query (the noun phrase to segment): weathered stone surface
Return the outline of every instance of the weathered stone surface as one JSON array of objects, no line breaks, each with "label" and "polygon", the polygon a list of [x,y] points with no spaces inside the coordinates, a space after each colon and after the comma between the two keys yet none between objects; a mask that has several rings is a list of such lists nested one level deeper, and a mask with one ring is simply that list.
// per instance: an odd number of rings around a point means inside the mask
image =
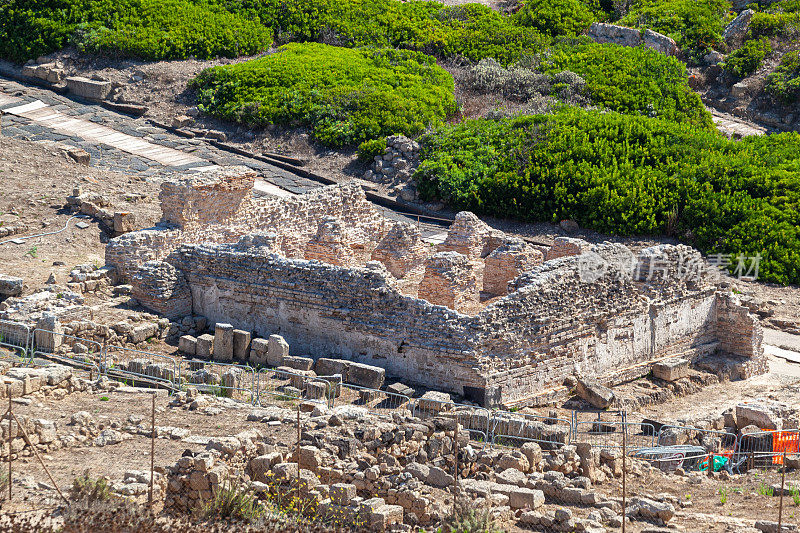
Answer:
[{"label": "weathered stone surface", "polygon": [[747,9],[740,12],[736,18],[727,25],[723,32],[723,39],[730,45],[734,45],[742,41],[748,30],[750,23],[755,12],[751,9]]},{"label": "weathered stone surface", "polygon": [[112,86],[110,82],[93,80],[83,77],[76,76],[72,77],[67,77],[65,81],[68,88],[71,92],[81,97],[93,100],[103,100],[107,98],[111,92]]},{"label": "weathered stone surface", "polygon": [[179,342],[179,351],[184,354],[190,356],[195,356],[197,347],[197,338],[193,336],[189,335],[185,335],[180,337]]},{"label": "weathered stone surface", "polygon": [[251,333],[247,331],[235,329],[233,332],[233,358],[238,361],[247,361],[249,357],[251,341]]},{"label": "weathered stone surface", "polygon": [[214,342],[214,336],[209,334],[204,334],[197,337],[196,350],[196,356],[203,358],[210,358],[212,354],[212,350]]},{"label": "weathered stone surface", "polygon": [[223,362],[231,362],[233,359],[233,347],[234,329],[231,324],[223,323],[217,323],[215,326],[213,354],[215,360]]},{"label": "weathered stone surface", "polygon": [[270,335],[268,341],[268,346],[266,362],[270,366],[282,366],[284,357],[289,356],[289,345],[283,337],[279,335]]},{"label": "weathered stone surface", "polygon": [[22,294],[23,286],[23,280],[22,278],[0,274],[0,298],[7,297],[18,296]]},{"label": "weathered stone surface", "polygon": [[601,409],[605,409],[611,405],[614,399],[614,394],[612,390],[600,384],[595,380],[587,378],[577,379],[576,394],[594,407]]},{"label": "weathered stone surface", "polygon": [[674,40],[662,34],[646,29],[643,35],[638,29],[624,27],[611,24],[595,22],[589,27],[588,36],[595,41],[599,43],[611,43],[623,46],[635,47],[641,45],[651,48],[665,55],[679,55],[679,50]]},{"label": "weathered stone surface", "polygon": [[289,355],[283,357],[282,362],[282,366],[289,367],[289,368],[304,371],[308,371],[314,369],[314,361],[312,358],[296,356],[287,356]]},{"label": "weathered stone surface", "polygon": [[347,382],[360,386],[375,389],[380,389],[384,383],[386,370],[384,368],[358,363],[351,363],[348,368],[347,378]]},{"label": "weathered stone surface", "polygon": [[113,229],[116,234],[121,234],[130,232],[136,230],[136,217],[134,213],[130,212],[123,212],[119,211],[114,213],[113,220]]},{"label": "weathered stone surface", "polygon": [[654,377],[671,382],[689,376],[689,361],[681,358],[674,358],[654,364],[652,369]]}]

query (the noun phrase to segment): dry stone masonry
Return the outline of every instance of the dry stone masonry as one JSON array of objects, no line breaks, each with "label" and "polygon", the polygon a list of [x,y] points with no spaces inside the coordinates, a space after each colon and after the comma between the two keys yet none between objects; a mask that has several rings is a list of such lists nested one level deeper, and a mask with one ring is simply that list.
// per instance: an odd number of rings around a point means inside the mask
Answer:
[{"label": "dry stone masonry", "polygon": [[[698,252],[685,246],[660,245],[634,253],[621,244],[592,244],[576,239],[559,237],[551,248],[535,247],[491,228],[471,213],[459,213],[444,242],[437,246],[425,243],[413,226],[384,219],[354,183],[334,185],[297,197],[260,199],[252,196],[253,174],[245,168],[226,168],[162,184],[162,217],[160,226],[119,236],[107,246],[107,263],[115,267],[122,281],[130,281],[142,303],[165,316],[199,315],[228,329],[213,335],[190,336],[181,340],[185,353],[227,361],[247,354],[251,363],[285,366],[292,356],[316,359],[343,359],[380,368],[405,382],[456,393],[484,405],[534,403],[566,392],[565,381],[581,375],[606,386],[649,373],[653,364],[677,357],[693,364],[717,351],[731,356],[743,376],[765,371],[759,323],[727,288],[719,288]],[[688,274],[683,266],[695,265]]]}]

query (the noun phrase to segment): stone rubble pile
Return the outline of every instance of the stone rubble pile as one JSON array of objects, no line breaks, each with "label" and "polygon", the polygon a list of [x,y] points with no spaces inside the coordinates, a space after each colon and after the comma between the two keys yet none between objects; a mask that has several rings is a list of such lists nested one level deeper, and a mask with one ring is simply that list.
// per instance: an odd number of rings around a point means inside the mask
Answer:
[{"label": "stone rubble pile", "polygon": [[419,162],[420,144],[402,135],[386,137],[387,145],[384,153],[376,156],[369,170],[365,172],[363,178],[366,180],[395,186],[393,191],[406,201],[413,201],[418,199],[419,195],[414,185],[409,181]]}]

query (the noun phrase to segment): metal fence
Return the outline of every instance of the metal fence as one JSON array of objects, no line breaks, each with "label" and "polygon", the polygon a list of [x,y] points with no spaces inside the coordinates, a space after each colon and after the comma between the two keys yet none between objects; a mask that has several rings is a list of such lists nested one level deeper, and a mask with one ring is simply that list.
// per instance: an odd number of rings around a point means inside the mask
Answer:
[{"label": "metal fence", "polygon": [[526,442],[535,442],[547,450],[554,449],[569,443],[572,435],[572,425],[570,421],[565,419],[502,411],[496,411],[492,413],[490,431],[492,443],[515,446],[520,446]]},{"label": "metal fence", "polygon": [[18,353],[23,357],[30,356],[30,345],[32,341],[32,329],[28,326],[24,324],[12,321],[0,320],[0,346],[7,348]]},{"label": "metal fence", "polygon": [[409,414],[422,419],[437,416],[455,418],[474,441],[504,446],[520,446],[527,442],[535,442],[546,450],[577,442],[586,442],[597,448],[627,449],[628,453],[650,461],[661,468],[703,469],[715,457],[726,457],[727,469],[737,472],[755,468],[773,468],[782,465],[784,454],[800,454],[800,430],[770,431],[764,430],[739,436],[727,431],[664,424],[657,431],[652,424],[627,422],[625,411],[582,412],[572,411],[569,418],[534,415],[424,398],[415,398],[387,391],[343,383],[341,376],[319,376],[270,368],[256,369],[247,365],[201,360],[189,360],[117,346],[102,346],[97,342],[40,328],[34,329],[17,322],[0,320],[0,345],[23,356],[22,363],[35,365],[39,359],[60,362],[98,376],[102,374],[136,385],[164,387],[174,392],[192,385],[204,392],[258,405],[310,401],[333,407],[350,405],[362,408],[377,415]]},{"label": "metal fence", "polygon": [[576,442],[585,442],[601,449],[622,449],[624,445],[632,453],[639,449],[655,447],[656,433],[652,424],[615,421],[579,421],[573,429],[573,437]]}]

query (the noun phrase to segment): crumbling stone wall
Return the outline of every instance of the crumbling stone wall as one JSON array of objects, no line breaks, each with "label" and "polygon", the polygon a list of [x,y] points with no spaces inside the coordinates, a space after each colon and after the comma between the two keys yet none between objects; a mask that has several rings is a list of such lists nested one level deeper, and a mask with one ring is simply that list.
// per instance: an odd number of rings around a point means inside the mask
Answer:
[{"label": "crumbling stone wall", "polygon": [[126,234],[111,240],[106,249],[106,265],[116,267],[121,281],[129,281],[140,266],[146,262],[163,260],[174,250],[184,244],[208,242],[236,242],[245,234],[274,232],[282,253],[290,257],[303,257],[306,245],[318,231],[319,224],[325,216],[335,217],[345,226],[364,235],[362,240],[378,242],[386,229],[379,213],[367,199],[360,186],[354,182],[327,187],[301,195],[288,198],[256,198],[252,196],[254,175],[250,170],[237,167],[224,167],[214,173],[204,173],[202,177],[192,177],[163,183],[161,192],[162,220],[156,227]]},{"label": "crumbling stone wall", "polygon": [[[261,336],[282,335],[288,342],[292,355],[344,358],[385,368],[388,374],[423,386],[455,392],[486,405],[526,401],[559,388],[569,376],[586,375],[608,383],[646,373],[654,360],[675,355],[692,361],[718,350],[759,362],[761,341],[757,325],[744,307],[717,295],[717,288],[698,251],[685,246],[659,245],[634,254],[621,244],[592,245],[578,239],[561,238],[546,252],[547,261],[537,265],[541,252],[490,228],[471,213],[460,213],[437,254],[401,225],[392,227],[393,237],[358,185],[338,185],[289,199],[254,200],[247,192],[248,180],[213,178],[213,187],[201,179],[165,188],[164,200],[184,207],[164,206],[165,216],[174,226],[129,234],[114,240],[108,255],[126,268],[143,264],[142,257],[159,256],[163,262],[146,263],[134,276],[134,290],[147,305],[164,313],[190,312]],[[186,205],[209,207],[215,186],[225,201],[217,223],[201,223]],[[412,290],[394,275],[417,269],[424,264],[424,274]],[[479,298],[487,268],[490,293],[508,292],[484,307]],[[386,264],[366,261],[372,257],[386,259]],[[164,250],[152,245],[164,241]]]}]

